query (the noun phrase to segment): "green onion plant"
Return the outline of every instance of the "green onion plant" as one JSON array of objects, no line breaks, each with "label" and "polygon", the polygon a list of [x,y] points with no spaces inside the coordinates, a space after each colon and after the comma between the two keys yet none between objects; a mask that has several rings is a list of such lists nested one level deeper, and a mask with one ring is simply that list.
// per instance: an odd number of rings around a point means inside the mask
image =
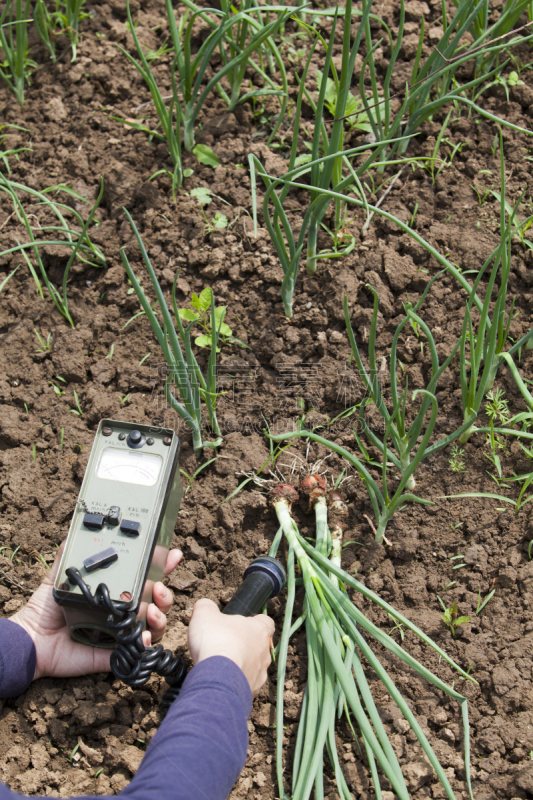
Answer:
[{"label": "green onion plant", "polygon": [[[368,370],[363,361],[351,326],[347,297],[344,301],[345,320],[352,353],[366,396],[359,406],[359,426],[369,441],[380,453],[381,488],[369,469],[369,461],[363,461],[344,448],[310,431],[302,430],[270,436],[275,442],[301,436],[319,443],[345,458],[359,474],[369,495],[376,519],[375,539],[378,543],[384,539],[386,528],[394,513],[407,502],[427,504],[432,503],[414,494],[416,469],[421,462],[458,439],[474,422],[476,414],[472,414],[459,429],[430,445],[438,414],[438,404],[435,396],[439,378],[452,361],[459,347],[459,341],[444,362],[440,364],[435,343],[429,327],[417,313],[433,283],[441,273],[438,273],[429,283],[415,306],[407,309],[407,313],[396,329],[391,348],[388,379],[391,393],[391,411],[387,407],[378,375],[376,347],[376,335],[379,306],[377,292],[370,286],[374,299],[368,346]],[[397,374],[398,366],[397,351],[400,334],[409,322],[425,335],[431,358],[431,376],[426,388],[415,390],[412,395],[413,402],[418,397],[422,401],[410,425],[407,420],[412,411],[407,403],[408,387],[399,391]],[[383,422],[384,434],[381,439],[365,419],[365,411],[370,404],[374,405]],[[395,490],[391,491],[388,484],[387,469],[390,462],[399,471],[400,480]]]},{"label": "green onion plant", "polygon": [[[256,174],[260,174],[267,187],[263,202],[263,214],[266,226],[279,258],[284,272],[284,279],[281,286],[281,293],[286,315],[290,319],[293,315],[292,303],[298,274],[300,256],[305,244],[307,227],[311,218],[316,212],[322,214],[324,204],[339,200],[353,206],[363,208],[368,215],[376,214],[387,219],[421,245],[441,266],[445,267],[470,297],[472,286],[461,270],[438,251],[415,230],[405,223],[379,206],[370,204],[365,196],[361,197],[322,187],[320,195],[307,207],[297,239],[283,205],[283,200],[286,195],[278,194],[277,190],[286,187],[300,190],[309,191],[309,184],[296,180],[307,172],[313,163],[298,167],[281,177],[269,176],[259,161],[253,156],[249,156],[251,175],[252,199],[255,224],[257,220]],[[345,151],[345,155],[351,155],[357,152],[367,151],[373,147],[382,148],[392,142],[383,142],[378,145],[366,145]],[[529,218],[513,228],[513,235],[519,236],[529,225]],[[475,292],[472,302],[480,312],[484,304]],[[531,338],[533,334],[529,333],[516,344],[516,351]],[[337,158],[337,153],[317,159],[318,164]],[[513,130],[527,134],[532,133],[525,129],[508,123]],[[275,211],[271,219],[269,211],[270,200],[274,204]],[[368,164],[372,163],[374,156],[370,155],[367,160]],[[493,121],[498,123],[498,118],[491,115]],[[366,169],[365,165],[356,172]],[[342,183],[336,188],[342,190]]]},{"label": "green onion plant", "polygon": [[55,39],[59,34],[65,34],[69,39],[72,51],[72,61],[76,60],[79,41],[79,22],[90,15],[82,11],[86,0],[56,0],[54,11],[49,11],[46,4],[46,0],[37,0],[34,13],[35,24],[40,37],[47,47],[54,63],[57,59]]},{"label": "green onion plant", "polygon": [[[478,413],[486,394],[492,389],[498,368],[504,363],[508,366],[518,387],[529,408],[533,410],[533,399],[516,366],[513,355],[533,337],[533,329],[507,350],[505,350],[514,308],[514,298],[508,309],[507,292],[511,266],[512,240],[516,232],[515,217],[522,198],[518,200],[513,209],[505,201],[505,167],[503,151],[503,139],[500,131],[501,200],[500,205],[500,243],[485,262],[478,273],[466,304],[460,344],[460,359],[459,366],[464,417],[465,421]],[[491,267],[485,290],[485,296],[477,324],[472,319],[472,309],[482,278]],[[473,424],[460,436],[460,442],[464,444],[476,429]],[[532,221],[530,217],[516,227],[522,227]]]},{"label": "green onion plant", "polygon": [[[101,268],[106,262],[104,254],[91,240],[88,232],[102,199],[104,186],[102,180],[98,196],[85,221],[77,211],[70,206],[52,199],[49,195],[52,191],[61,191],[70,195],[81,201],[88,202],[85,198],[66,186],[62,185],[40,192],[29,187],[11,180],[0,172],[0,194],[5,194],[12,202],[15,214],[25,231],[28,241],[1,251],[0,257],[15,253],[21,253],[35,282],[39,294],[44,299],[43,282],[57,308],[74,328],[74,324],[68,308],[67,287],[71,267],[77,257],[82,263]],[[61,289],[56,288],[49,279],[40,249],[45,246],[71,246],[71,254],[64,269]],[[32,226],[29,215],[20,194],[29,198],[31,203],[41,205],[56,218],[58,224]],[[66,219],[66,214],[72,214],[81,230],[74,230]],[[33,254],[38,270],[37,270],[29,255]],[[46,239],[45,234],[52,234],[54,238]]]},{"label": "green onion plant", "polygon": [[[421,63],[425,26],[422,16],[417,53],[414,60],[410,79],[403,93],[404,98],[400,108],[393,114],[391,104],[391,84],[402,45],[405,20],[404,0],[401,0],[399,28],[382,86],[378,81],[373,54],[382,42],[373,43],[369,22],[365,26],[365,37],[367,52],[359,78],[360,95],[376,140],[399,139],[387,151],[379,169],[384,170],[387,162],[397,154],[402,155],[406,150],[410,141],[422,124],[448,103],[465,104],[482,116],[487,116],[488,112],[474,103],[465,95],[483,81],[490,79],[499,71],[498,67],[475,77],[465,84],[459,84],[455,75],[463,64],[473,59],[481,59],[490,65],[500,52],[518,41],[525,41],[531,38],[531,34],[512,39],[487,39],[490,28],[465,49],[460,42],[479,14],[481,3],[476,3],[471,0],[459,0],[453,19],[448,22],[444,11],[444,34],[422,65]],[[370,97],[365,92],[365,80],[367,69],[371,87]],[[499,119],[500,125],[508,125],[505,119]]]},{"label": "green onion plant", "polygon": [[[288,103],[288,82],[284,62],[274,37],[283,27],[288,14],[296,9],[278,5],[259,5],[258,0],[244,0],[237,11],[228,0],[221,0],[220,5],[222,13],[229,19],[241,12],[246,12],[246,16],[227,29],[225,36],[219,41],[218,48],[224,65],[233,64],[226,76],[230,89],[229,95],[219,80],[214,87],[231,110],[246,101],[259,96],[274,95],[280,98],[280,111],[268,140],[271,142],[285,117]],[[271,33],[259,44],[248,58],[240,62],[234,59],[244,51],[248,40],[255,28],[256,33],[267,28],[272,14],[276,22],[279,13],[284,13],[278,25],[273,27]],[[186,7],[215,30],[219,29],[221,24],[219,17],[208,16],[212,10],[197,5],[190,0],[183,0]],[[252,69],[266,84],[265,88],[253,89],[241,94],[246,69]],[[276,84],[270,76],[278,70],[280,74],[280,87]],[[257,22],[251,27],[250,16]]]},{"label": "green onion plant", "polygon": [[23,106],[24,100],[24,88],[29,79],[30,72],[37,67],[36,63],[29,58],[28,39],[28,25],[31,21],[30,8],[30,0],[6,0],[5,6],[0,14],[0,47],[3,52],[3,60],[0,64],[0,76],[14,93],[18,103]]},{"label": "green onion plant", "polygon": [[[481,0],[475,4],[480,10],[468,28],[474,42],[480,43],[497,40],[504,36],[509,36],[516,28],[522,15],[531,10],[531,0],[506,0],[497,19],[489,25],[489,15],[491,11],[489,0]],[[487,75],[492,69],[495,64],[499,65],[499,53],[488,52],[480,54],[476,59],[475,75]],[[506,45],[509,49],[513,44],[519,43],[525,38],[517,34],[515,38],[509,38]],[[445,6],[442,7],[444,27],[448,26],[447,12]],[[453,0],[455,6],[459,8],[461,4],[458,0]]]},{"label": "green onion plant", "polygon": [[[292,317],[292,296],[296,282],[301,255],[307,235],[307,249],[306,266],[308,274],[315,274],[319,255],[317,247],[318,232],[331,201],[323,196],[323,189],[335,188],[341,194],[355,187],[364,196],[359,177],[385,148],[385,144],[372,149],[372,155],[355,171],[349,158],[368,149],[368,145],[343,151],[344,125],[342,118],[356,100],[349,91],[359,48],[370,13],[372,1],[363,3],[362,16],[352,45],[348,20],[352,20],[352,0],[346,2],[341,73],[339,77],[332,60],[337,24],[337,14],[334,19],[328,45],[312,27],[308,29],[317,36],[311,48],[301,77],[295,111],[294,130],[299,129],[304,99],[310,104],[315,116],[315,123],[310,158],[297,156],[297,136],[293,138],[289,162],[289,170],[282,185],[267,174],[259,158],[249,155],[255,218],[257,209],[256,174],[260,175],[266,188],[263,206],[265,221],[285,274],[282,290],[286,316]],[[306,213],[297,243],[283,207],[290,188],[290,180],[304,174],[309,174],[309,189],[313,213]],[[318,99],[316,103],[306,87],[308,71],[319,42],[326,48],[324,69],[320,74]],[[335,201],[335,216],[334,229],[336,237],[342,226],[345,205],[340,195]],[[324,109],[334,103],[336,117],[329,134],[323,119]],[[275,209],[270,220],[270,202]],[[331,70],[333,78],[328,77]]]},{"label": "green onion plant", "polygon": [[[272,491],[272,498],[280,528],[269,554],[276,555],[282,532],[288,544],[288,588],[286,609],[277,659],[276,764],[279,797],[283,800],[308,800],[314,787],[317,799],[324,796],[324,753],[328,755],[342,800],[350,800],[351,795],[342,771],[336,736],[336,719],[344,715],[360,752],[364,749],[376,798],[382,798],[381,775],[388,779],[398,800],[409,800],[409,794],[401,768],[386,730],[382,722],[365,674],[365,666],[369,665],[409,724],[450,800],[455,797],[445,772],[408,703],[389,675],[369,642],[372,638],[387,651],[460,704],[464,731],[466,778],[471,798],[469,767],[469,728],[467,700],[417,661],[379,627],[373,624],[350,598],[348,591],[359,593],[387,612],[395,622],[403,625],[432,648],[465,679],[474,680],[459,667],[422,631],[340,567],[340,545],[343,528],[343,501],[337,493],[330,495],[330,521],[325,503],[317,517],[317,534],[314,546],[301,536],[289,509],[299,495],[291,485],[279,485]],[[289,639],[304,621],[307,635],[308,671],[295,748],[291,791],[286,791],[283,758],[283,697]],[[296,582],[295,568],[296,562],[302,575],[305,592],[303,612],[293,623]]]},{"label": "green onion plant", "polygon": [[[323,187],[306,210],[297,236],[284,207],[284,203],[291,187],[309,191],[309,184],[297,182],[297,178],[304,176],[315,166],[320,167],[339,160],[339,154],[335,152],[320,157],[302,166],[296,166],[283,177],[277,178],[269,175],[260,161],[255,155],[249,154],[248,158],[250,167],[254,224],[257,225],[257,174],[263,180],[266,190],[262,205],[264,221],[281,264],[284,275],[281,287],[281,293],[285,314],[289,318],[293,318],[293,299],[297,281],[301,256],[311,224],[315,219],[322,221],[332,200],[344,205],[352,203],[362,206],[369,212],[374,209],[367,201],[362,188],[359,197],[344,193],[344,181],[336,186],[337,191]],[[361,145],[344,151],[343,159],[365,152],[371,151],[361,166],[351,172],[345,183],[353,188],[355,184],[360,184],[359,176],[365,173],[369,165],[373,162],[388,143],[383,142],[376,145]],[[316,262],[322,255],[316,252],[312,259],[311,275],[316,268]],[[296,138],[294,138],[291,163],[296,163]],[[297,123],[299,119],[297,109],[296,115]],[[274,210],[271,215],[271,204]]]},{"label": "green onion plant", "polygon": [[[331,61],[337,18],[335,14],[316,103],[306,88],[307,73],[317,45],[321,38],[317,37],[304,68],[295,109],[295,130],[299,127],[304,98],[314,110],[315,122],[310,161],[297,153],[297,137],[293,139],[287,174],[281,177],[271,177],[256,156],[249,155],[254,216],[257,220],[257,175],[261,176],[266,189],[263,201],[263,217],[284,272],[282,295],[286,316],[292,317],[292,300],[301,257],[305,253],[307,273],[312,274],[316,271],[318,258],[338,256],[343,251],[319,253],[317,246],[318,232],[333,201],[335,207],[333,228],[336,244],[343,241],[338,235],[342,228],[347,204],[354,203],[365,208],[368,216],[371,210],[362,187],[363,177],[373,168],[380,173],[389,167],[414,161],[405,155],[409,143],[422,124],[448,103],[464,103],[491,121],[528,134],[532,132],[514,125],[479,107],[464,94],[491,76],[479,76],[467,84],[458,85],[455,75],[462,64],[479,54],[497,52],[508,46],[508,41],[488,41],[461,51],[460,40],[479,11],[469,0],[463,0],[438,45],[422,66],[421,61],[424,26],[422,21],[419,45],[410,80],[400,109],[393,114],[391,83],[402,42],[404,26],[404,5],[401,1],[399,34],[393,43],[389,66],[380,85],[373,55],[381,40],[373,44],[370,25],[372,0],[364,0],[352,46],[350,40],[350,24],[356,15],[349,0],[346,4],[341,72],[339,77]],[[343,119],[354,115],[372,128],[374,144],[343,151]],[[297,237],[294,233],[284,208],[285,201],[291,189],[304,191],[309,194],[309,203]],[[366,45],[367,53],[359,79],[360,99],[355,98],[350,91],[355,59],[362,43]],[[331,107],[331,84],[333,80],[335,91],[335,118],[329,130],[323,119],[325,106]],[[365,74],[368,70],[371,93],[365,95]],[[353,164],[354,157],[364,152],[363,163]],[[296,179],[305,176],[305,183]]]},{"label": "green onion plant", "polygon": [[[176,22],[171,0],[166,0],[167,12],[174,52],[171,72],[172,94],[169,98],[163,96],[136,33],[129,5],[127,7],[128,18],[139,60],[130,55],[123,47],[119,47],[143,77],[149,88],[174,167],[173,182],[175,187],[181,186],[183,179],[181,148],[183,143],[186,150],[192,151],[195,144],[194,129],[197,118],[210,92],[216,88],[227,98],[230,110],[244,100],[258,95],[275,94],[284,97],[287,93],[272,87],[272,82],[265,72],[261,73],[271,86],[240,95],[244,74],[252,55],[269,42],[292,10],[284,6],[275,7],[278,12],[274,21],[264,25],[256,16],[244,11],[235,12],[230,8],[225,12],[214,9],[197,10]],[[191,41],[195,19],[209,11],[219,22],[195,55],[191,55]],[[207,81],[206,72],[215,51],[222,53],[223,66]],[[232,81],[230,96],[226,94],[221,83],[224,78]]]},{"label": "green onion plant", "polygon": [[[223,316],[216,315],[214,292],[210,292],[211,320],[211,343],[207,368],[204,376],[192,349],[191,331],[198,319],[197,315],[185,326],[176,303],[176,291],[177,273],[172,290],[173,320],[140,234],[129,212],[124,210],[136,239],[156,297],[156,303],[151,306],[128,260],[125,247],[121,248],[120,253],[125,270],[152,328],[169,368],[169,374],[164,387],[165,397],[170,406],[184,420],[191,430],[194,450],[197,456],[201,456],[203,447],[217,447],[223,442],[216,415],[216,356]],[[202,409],[205,403],[210,426],[217,439],[211,442],[203,440]],[[177,387],[181,402],[172,394],[172,383]],[[156,312],[161,313],[161,322],[157,319]]]},{"label": "green onion plant", "polygon": [[[0,126],[0,161],[4,166],[5,170],[9,175],[11,172],[11,168],[9,162],[9,157],[14,156],[18,159],[18,153],[26,151],[31,151],[31,147],[20,147],[15,149],[11,148],[6,150],[1,149],[5,139],[6,139],[9,134],[9,129],[19,130],[28,133],[28,129],[18,125],[6,123]],[[8,129],[3,133],[4,129]]]}]

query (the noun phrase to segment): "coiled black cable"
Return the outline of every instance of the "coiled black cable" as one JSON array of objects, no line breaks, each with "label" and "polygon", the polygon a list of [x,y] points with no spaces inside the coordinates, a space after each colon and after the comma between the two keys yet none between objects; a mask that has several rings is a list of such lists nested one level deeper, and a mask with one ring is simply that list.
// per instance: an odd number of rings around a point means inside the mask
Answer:
[{"label": "coiled black cable", "polygon": [[[129,602],[115,602],[111,600],[107,586],[101,582],[93,595],[77,568],[67,568],[66,574],[70,581],[78,586],[89,607],[108,612],[107,627],[115,634],[118,643],[111,656],[111,667],[114,675],[132,687],[139,687],[145,684],[153,672],[165,677],[170,686],[159,705],[164,716],[180,692],[187,671],[185,665],[177,655],[159,645],[145,648],[142,638],[143,626]],[[221,613],[233,615],[251,616],[258,613],[269,598],[277,596],[286,583],[286,570],[278,560],[269,556],[261,556],[253,561],[244,572],[244,581]]]},{"label": "coiled black cable", "polygon": [[160,645],[146,647],[142,639],[143,625],[128,602],[116,602],[111,599],[107,585],[100,583],[93,595],[78,569],[72,567],[66,569],[66,575],[73,584],[77,585],[90,608],[107,611],[107,627],[116,635],[117,645],[111,656],[111,668],[114,675],[128,685],[134,688],[142,687],[154,672],[166,679],[170,686],[161,703],[161,709],[164,715],[178,695],[186,675],[187,670],[186,666],[178,655]]}]

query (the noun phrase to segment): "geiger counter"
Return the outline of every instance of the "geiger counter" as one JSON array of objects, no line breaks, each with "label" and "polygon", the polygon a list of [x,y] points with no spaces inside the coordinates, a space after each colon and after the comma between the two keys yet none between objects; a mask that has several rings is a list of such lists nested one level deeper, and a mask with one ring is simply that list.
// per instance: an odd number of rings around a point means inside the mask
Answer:
[{"label": "geiger counter", "polygon": [[[98,427],[53,590],[55,600],[63,609],[71,637],[75,640],[91,646],[113,648],[111,667],[114,674],[132,687],[142,686],[154,671],[165,677],[171,686],[163,702],[167,708],[178,693],[187,670],[179,657],[160,645],[145,647],[142,637],[154,584],[162,579],[183,493],[178,469],[179,439],[172,430],[104,419]],[[245,571],[243,582],[222,613],[250,616],[259,612],[267,600],[280,592],[286,581],[285,568],[276,558],[262,556],[255,559]]]},{"label": "geiger counter", "polygon": [[93,646],[114,648],[118,635],[108,624],[109,613],[105,608],[89,607],[83,591],[66,573],[74,567],[92,592],[104,582],[114,603],[127,603],[145,625],[147,605],[152,602],[153,585],[162,578],[182,498],[182,488],[178,469],[179,439],[171,430],[103,419],[99,424],[76,506],[54,588],[54,598],[62,607],[73,639]]}]

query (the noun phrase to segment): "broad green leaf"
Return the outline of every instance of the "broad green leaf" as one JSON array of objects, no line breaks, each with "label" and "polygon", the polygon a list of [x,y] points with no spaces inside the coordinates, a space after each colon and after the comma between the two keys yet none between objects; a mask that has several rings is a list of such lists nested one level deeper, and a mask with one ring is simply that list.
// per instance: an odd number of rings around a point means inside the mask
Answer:
[{"label": "broad green leaf", "polygon": [[196,156],[199,162],[206,165],[216,168],[221,162],[219,158],[212,149],[207,146],[203,144],[198,144],[193,148],[193,152]]},{"label": "broad green leaf", "polygon": [[367,113],[363,109],[361,101],[350,93],[347,99],[346,106],[345,115],[351,115],[346,121],[349,126],[368,132],[372,130]]},{"label": "broad green leaf", "polygon": [[299,156],[296,158],[294,163],[295,167],[297,167],[307,163],[311,161],[312,157],[310,153],[308,154],[303,154]]},{"label": "broad green leaf", "polygon": [[[369,132],[372,130],[368,119],[368,115],[362,110],[362,103],[361,99],[355,96],[350,92],[347,97],[344,115],[348,117],[346,121],[347,125]],[[338,97],[334,80],[328,77],[327,79],[325,97],[325,103],[332,115],[335,116]],[[323,74],[320,70],[316,70],[318,90],[320,91]]]},{"label": "broad green leaf", "polygon": [[218,229],[223,229],[227,228],[228,224],[228,220],[226,216],[220,212],[216,212],[216,213],[211,222],[214,227]]},{"label": "broad green leaf", "polygon": [[193,173],[194,175],[194,170],[189,168],[190,169],[187,169],[183,170],[183,177],[186,178],[190,177]]},{"label": "broad green leaf", "polygon": [[466,616],[460,616],[462,617],[458,617],[455,621],[454,624],[456,627],[472,621],[471,620],[470,617]]},{"label": "broad green leaf", "polygon": [[199,296],[194,293],[192,293],[191,298],[191,304],[195,309],[200,310],[201,310],[200,301]]},{"label": "broad green leaf", "polygon": [[212,341],[211,336],[205,335],[201,335],[195,338],[195,344],[200,347],[211,347]]},{"label": "broad green leaf", "polygon": [[191,309],[179,309],[178,313],[179,313],[180,318],[189,321],[200,319],[200,316],[196,312]]},{"label": "broad green leaf", "polygon": [[212,291],[210,287],[205,287],[202,291],[199,298],[199,308],[201,311],[205,311],[211,307],[211,301]]},{"label": "broad green leaf", "polygon": [[220,319],[224,319],[227,308],[226,306],[215,307],[215,318],[219,323]]},{"label": "broad green leaf", "polygon": [[198,200],[199,204],[203,206],[208,204],[211,202],[212,194],[211,190],[206,187],[201,186],[194,188],[190,191],[190,196],[194,197]]},{"label": "broad green leaf", "polygon": [[217,328],[219,327],[220,329],[220,333],[224,336],[231,336],[232,334],[232,330],[227,324],[223,323],[219,326],[217,326]]}]

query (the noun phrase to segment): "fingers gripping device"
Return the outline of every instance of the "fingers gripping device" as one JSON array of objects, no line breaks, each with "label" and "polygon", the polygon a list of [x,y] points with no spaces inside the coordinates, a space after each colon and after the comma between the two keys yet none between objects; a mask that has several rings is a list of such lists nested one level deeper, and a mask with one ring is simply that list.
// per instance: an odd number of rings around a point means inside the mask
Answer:
[{"label": "fingers gripping device", "polygon": [[[141,635],[146,627],[146,616],[155,583],[162,579],[183,493],[178,467],[179,439],[172,430],[104,419],[99,425],[89,459],[53,590],[55,600],[62,607],[72,639],[90,646],[112,648],[111,667],[114,675],[135,688],[145,684],[153,672],[164,676],[171,686],[162,704],[168,707],[178,693],[186,674],[186,667],[178,656],[160,645],[146,648]],[[254,560],[245,571],[243,582],[222,613],[250,616],[259,612],[268,599],[277,595],[285,585],[286,575],[283,565],[274,558],[263,556]]]}]

